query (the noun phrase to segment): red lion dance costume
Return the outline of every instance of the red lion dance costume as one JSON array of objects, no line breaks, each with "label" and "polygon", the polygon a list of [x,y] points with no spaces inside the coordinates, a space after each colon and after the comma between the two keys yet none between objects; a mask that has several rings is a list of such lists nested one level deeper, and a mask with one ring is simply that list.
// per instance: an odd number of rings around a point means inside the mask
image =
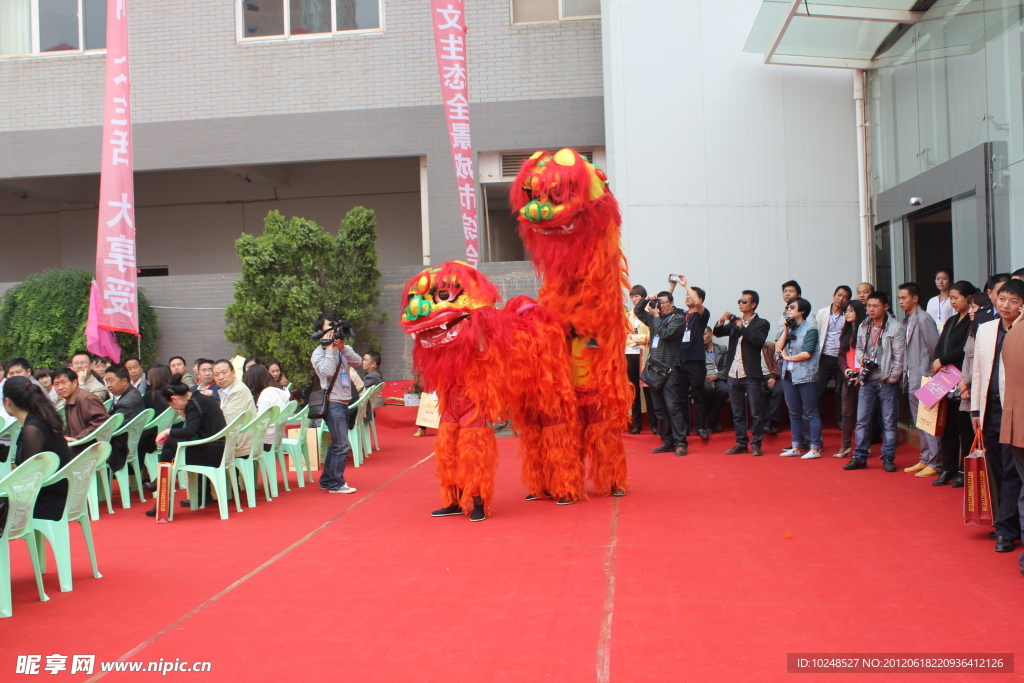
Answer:
[{"label": "red lion dance costume", "polygon": [[437,268],[426,269],[409,281],[401,325],[414,339],[413,364],[426,390],[436,392],[442,417],[435,448],[443,508],[431,514],[441,516],[469,513],[471,521],[482,521],[491,511],[497,455],[495,435],[488,423],[500,420],[505,412],[506,363],[513,333],[508,322],[494,307],[499,297],[498,289],[474,268],[460,262],[448,262]]},{"label": "red lion dance costume", "polygon": [[573,149],[563,149],[552,155],[540,150],[524,163],[511,189],[511,204],[518,213],[520,234],[543,281],[538,297],[540,305],[558,317],[570,334],[568,342],[582,428],[582,447],[597,495],[624,495],[627,485],[625,453],[621,435],[627,424],[632,396],[625,365],[624,347],[628,324],[623,301],[623,290],[628,288],[625,257],[619,245],[621,218],[617,202],[607,186],[606,176]]},{"label": "red lion dance costume", "polygon": [[531,498],[552,498],[565,505],[583,497],[583,463],[579,456],[579,434],[573,380],[564,343],[565,329],[556,317],[525,296],[515,297],[500,312],[494,307],[500,292],[478,271],[462,262],[448,262],[437,268],[427,268],[407,283],[401,326],[414,337],[413,361],[427,391],[437,391],[442,417],[435,450],[443,507],[433,512],[433,517],[470,513],[471,521],[483,521],[491,512],[497,454],[495,435],[487,423],[499,421],[510,412],[519,431],[523,478]]}]

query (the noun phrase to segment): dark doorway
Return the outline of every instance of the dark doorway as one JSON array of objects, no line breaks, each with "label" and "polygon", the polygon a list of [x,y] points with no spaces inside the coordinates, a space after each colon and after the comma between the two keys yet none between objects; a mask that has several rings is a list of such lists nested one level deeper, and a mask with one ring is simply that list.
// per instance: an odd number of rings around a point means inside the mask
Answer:
[{"label": "dark doorway", "polygon": [[941,269],[951,269],[954,261],[953,252],[953,223],[950,202],[945,202],[937,207],[930,208],[926,213],[908,215],[908,245],[909,271],[910,279],[919,285],[921,292],[921,302],[922,306],[939,293],[935,283],[936,272]]}]

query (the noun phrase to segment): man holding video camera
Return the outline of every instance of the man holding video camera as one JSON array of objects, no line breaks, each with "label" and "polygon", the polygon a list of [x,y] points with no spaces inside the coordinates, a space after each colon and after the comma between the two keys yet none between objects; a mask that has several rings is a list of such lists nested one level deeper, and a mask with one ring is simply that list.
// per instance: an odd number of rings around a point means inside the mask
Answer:
[{"label": "man holding video camera", "polygon": [[856,449],[850,461],[843,466],[846,471],[866,468],[871,445],[870,430],[876,404],[881,404],[883,422],[883,440],[881,456],[883,467],[886,472],[896,472],[896,467],[894,462],[898,433],[897,427],[899,386],[904,373],[906,346],[906,338],[903,326],[888,314],[890,303],[887,293],[877,291],[868,296],[866,307],[867,317],[859,328],[856,343],[856,354],[862,368],[858,380],[861,385],[859,397],[856,432]]},{"label": "man holding video camera", "polygon": [[351,328],[343,321],[335,320],[333,314],[326,313],[314,324],[315,336],[320,335],[320,345],[313,352],[311,362],[323,390],[328,393],[324,415],[332,440],[325,457],[319,487],[331,493],[355,493],[356,489],[347,484],[344,477],[344,471],[350,448],[348,440],[348,404],[351,398],[349,363],[360,363],[362,359],[345,342],[345,337],[351,336]]}]

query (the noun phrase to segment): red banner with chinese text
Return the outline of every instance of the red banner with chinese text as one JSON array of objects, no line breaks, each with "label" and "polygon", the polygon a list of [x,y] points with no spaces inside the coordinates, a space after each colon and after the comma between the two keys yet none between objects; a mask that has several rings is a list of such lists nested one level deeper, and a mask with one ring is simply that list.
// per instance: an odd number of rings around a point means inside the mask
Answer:
[{"label": "red banner with chinese text", "polygon": [[449,138],[457,181],[466,251],[466,262],[475,267],[479,262],[476,189],[470,129],[464,10],[464,0],[431,0],[431,14],[434,32],[437,64]]},{"label": "red banner with chinese text", "polygon": [[96,266],[96,277],[101,296],[97,324],[100,329],[127,332],[139,336],[137,284],[130,92],[126,0],[108,0],[102,150]]}]

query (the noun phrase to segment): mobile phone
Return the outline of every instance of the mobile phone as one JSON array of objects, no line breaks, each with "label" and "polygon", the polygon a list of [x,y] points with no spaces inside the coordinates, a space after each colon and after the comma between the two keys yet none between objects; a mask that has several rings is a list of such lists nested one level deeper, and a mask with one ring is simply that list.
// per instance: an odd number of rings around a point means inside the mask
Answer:
[{"label": "mobile phone", "polygon": [[679,278],[678,274],[670,274],[669,277],[669,281],[672,282],[677,283],[679,282]]}]

